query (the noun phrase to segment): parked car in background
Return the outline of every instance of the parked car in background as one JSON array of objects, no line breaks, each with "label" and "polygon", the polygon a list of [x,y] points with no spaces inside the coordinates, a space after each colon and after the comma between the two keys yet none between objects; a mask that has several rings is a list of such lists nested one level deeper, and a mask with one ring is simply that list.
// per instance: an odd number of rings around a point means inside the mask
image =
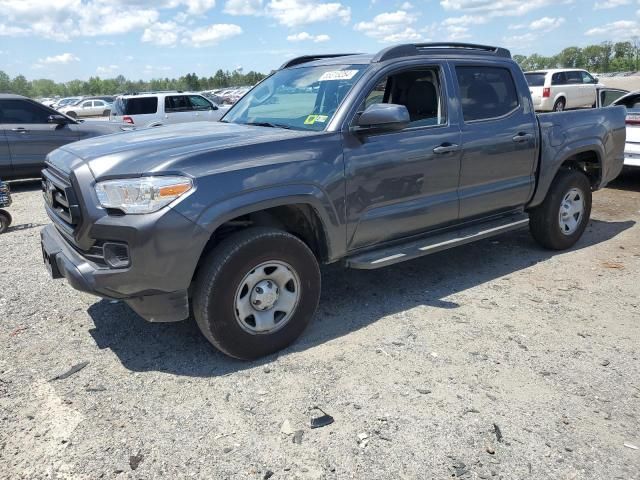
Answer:
[{"label": "parked car in background", "polygon": [[624,163],[625,167],[631,167],[636,168],[640,167],[640,91],[635,91],[623,96],[613,102],[612,105],[620,105],[625,106],[627,110],[626,119],[626,139],[624,155]]},{"label": "parked car in background", "polygon": [[46,154],[63,145],[83,139],[100,135],[119,132],[132,128],[126,125],[104,122],[78,121],[62,114],[31,99],[19,95],[0,94],[0,178],[8,179],[40,177],[40,172],[44,165]]},{"label": "parked car in background", "polygon": [[75,104],[66,106],[59,109],[59,112],[73,118],[87,117],[106,116],[110,114],[112,108],[112,104],[106,102],[106,101],[98,99],[84,99]]},{"label": "parked car in background", "polygon": [[538,111],[562,111],[566,109],[570,109],[596,106],[596,89],[599,84],[597,79],[585,70],[575,69],[551,69],[537,71],[525,72],[525,76],[529,85],[534,107]]},{"label": "parked car in background", "polygon": [[110,115],[110,120],[114,122],[122,122],[143,127],[153,127],[168,124],[202,121],[218,121],[230,107],[217,105],[200,94],[181,92],[174,92],[144,93],[119,96],[114,103]]},{"label": "parked car in background", "polygon": [[75,97],[66,97],[59,100],[49,107],[53,108],[57,110],[63,107],[73,105],[77,103],[83,99],[83,97],[77,96]]}]

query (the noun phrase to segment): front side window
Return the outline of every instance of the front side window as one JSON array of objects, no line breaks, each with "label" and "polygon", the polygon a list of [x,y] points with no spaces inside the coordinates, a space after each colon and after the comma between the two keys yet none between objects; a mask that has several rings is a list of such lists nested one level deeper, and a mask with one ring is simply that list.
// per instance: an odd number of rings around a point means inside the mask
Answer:
[{"label": "front side window", "polygon": [[580,72],[582,77],[582,83],[587,84],[593,84],[597,83],[595,79],[587,72],[583,72]]},{"label": "front side window", "polygon": [[508,69],[495,67],[457,66],[456,71],[464,119],[465,122],[501,117],[515,110],[519,104],[517,92],[511,73]]},{"label": "front side window", "polygon": [[81,107],[84,108],[88,108],[92,107],[93,103],[92,101],[87,101],[83,103]]},{"label": "front side window", "polygon": [[368,94],[359,110],[363,111],[373,104],[386,103],[404,105],[408,110],[410,117],[408,128],[416,127],[441,125],[446,123],[446,116],[443,107],[443,98],[439,72],[438,68],[430,68],[426,69],[414,70],[402,72],[387,76],[380,81]]},{"label": "front side window", "polygon": [[325,66],[306,66],[283,69],[268,77],[240,99],[224,117],[223,122],[258,125],[303,130],[321,131],[325,129],[349,91],[361,76],[365,69],[364,65],[327,65]]},{"label": "front side window", "polygon": [[52,113],[47,110],[28,100],[12,99],[0,100],[0,124],[43,124],[48,123],[48,118]]},{"label": "front side window", "polygon": [[196,95],[189,96],[189,100],[193,110],[200,111],[204,111],[211,110],[212,106],[210,102],[202,96]]}]

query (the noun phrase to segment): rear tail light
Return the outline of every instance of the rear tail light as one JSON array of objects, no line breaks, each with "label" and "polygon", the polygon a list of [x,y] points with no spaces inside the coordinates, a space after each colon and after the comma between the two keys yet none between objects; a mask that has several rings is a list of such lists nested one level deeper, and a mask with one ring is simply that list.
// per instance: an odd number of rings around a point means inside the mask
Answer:
[{"label": "rear tail light", "polygon": [[132,117],[128,116],[123,116],[122,119],[123,122],[126,123],[130,124],[134,124],[134,121]]},{"label": "rear tail light", "polygon": [[549,98],[551,94],[551,89],[548,87],[544,88],[543,89],[543,98]]},{"label": "rear tail light", "polygon": [[640,125],[640,114],[636,114],[638,115],[627,115],[626,118],[625,123],[628,125]]}]

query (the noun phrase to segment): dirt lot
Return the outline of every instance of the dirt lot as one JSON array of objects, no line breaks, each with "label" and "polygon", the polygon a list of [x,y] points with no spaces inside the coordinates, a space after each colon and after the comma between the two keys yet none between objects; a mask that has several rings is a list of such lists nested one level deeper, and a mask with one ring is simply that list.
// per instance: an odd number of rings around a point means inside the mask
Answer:
[{"label": "dirt lot", "polygon": [[[378,271],[345,271],[333,266],[325,270],[323,299],[315,322],[296,345],[280,354],[252,364],[231,360],[213,350],[190,321],[176,324],[147,324],[124,306],[75,292],[62,281],[50,281],[40,259],[39,230],[46,220],[37,183],[13,185],[15,226],[0,238],[0,477],[10,479],[70,478],[77,479],[119,478],[296,479],[442,479],[450,477],[520,479],[640,479],[640,420],[640,226],[640,174],[626,175],[611,188],[595,194],[593,219],[582,241],[571,251],[554,255],[537,247],[525,231]],[[310,407],[319,406],[336,419],[332,425],[309,429]],[[51,380],[83,361],[89,365],[67,378]]]}]

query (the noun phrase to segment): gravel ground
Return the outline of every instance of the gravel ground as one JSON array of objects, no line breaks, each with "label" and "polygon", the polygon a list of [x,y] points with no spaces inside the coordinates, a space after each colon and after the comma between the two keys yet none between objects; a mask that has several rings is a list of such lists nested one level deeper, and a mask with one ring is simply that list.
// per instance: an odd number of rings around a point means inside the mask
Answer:
[{"label": "gravel ground", "polygon": [[[513,479],[640,479],[640,421],[639,417],[640,271],[640,174],[630,174],[595,196],[593,218],[583,239],[572,251],[555,254],[539,249],[524,231],[377,271],[346,271],[334,266],[325,269],[323,298],[314,324],[294,346],[278,355],[253,363],[234,361],[213,350],[190,320],[175,324],[147,324],[122,304],[105,301],[72,290],[64,281],[50,281],[40,259],[39,231],[46,222],[37,183],[14,184],[14,227],[0,239],[0,479],[70,478],[77,479],[116,478],[303,479],[442,479],[451,477]],[[336,419],[331,425],[311,430],[308,422],[316,405]],[[68,378],[51,380],[83,361],[89,364]]]}]

